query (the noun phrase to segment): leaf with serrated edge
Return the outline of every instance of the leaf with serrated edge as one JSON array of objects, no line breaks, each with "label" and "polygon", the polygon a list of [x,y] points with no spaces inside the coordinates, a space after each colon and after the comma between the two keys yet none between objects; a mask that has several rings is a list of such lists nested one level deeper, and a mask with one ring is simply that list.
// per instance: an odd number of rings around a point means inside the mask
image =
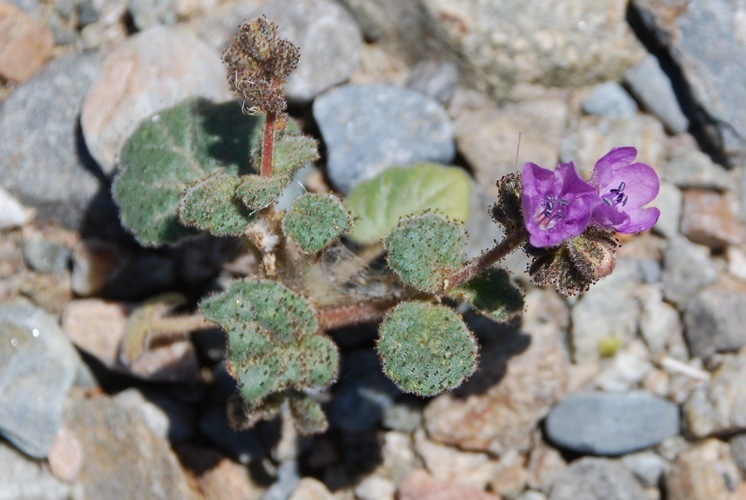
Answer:
[{"label": "leaf with serrated edge", "polygon": [[285,234],[297,244],[304,253],[315,253],[320,251],[332,244],[344,233],[348,231],[351,225],[351,217],[337,197],[329,194],[315,193],[306,193],[295,200],[282,221],[282,227]]},{"label": "leaf with serrated edge", "polygon": [[197,183],[186,190],[179,207],[180,221],[185,225],[208,231],[215,236],[237,236],[243,234],[252,217],[248,209],[234,196],[239,177],[219,172],[197,182]]},{"label": "leaf with serrated edge", "polygon": [[478,355],[478,349],[476,340],[459,315],[448,307],[420,302],[403,302],[388,313],[381,324],[377,350],[382,362],[385,374],[403,391],[423,396],[432,396],[457,387],[476,370]]},{"label": "leaf with serrated edge", "polygon": [[173,243],[186,236],[198,233],[195,229],[186,227],[178,219],[178,208],[183,194],[189,186],[223,168],[226,174],[239,175],[251,173],[250,143],[260,131],[257,118],[242,115],[239,103],[213,104],[203,98],[189,100],[154,115],[144,121],[124,146],[120,158],[120,171],[113,184],[113,196],[120,208],[122,222],[136,237],[141,244],[150,246]]},{"label": "leaf with serrated edge", "polygon": [[512,283],[508,272],[502,269],[490,268],[463,285],[452,290],[449,294],[454,299],[465,302],[482,314],[496,321],[505,323],[513,319],[522,312],[524,304],[523,295]]},{"label": "leaf with serrated edge", "polygon": [[392,230],[401,217],[425,212],[430,209],[434,209],[456,220],[467,222],[470,211],[471,182],[468,175],[463,169],[433,164],[422,164],[410,167],[397,167],[388,169],[371,180],[361,183],[352,190],[347,201],[356,223],[350,237],[357,242],[363,244],[371,244],[377,242]]},{"label": "leaf with serrated edge", "polygon": [[404,283],[429,293],[437,293],[445,288],[447,278],[457,271],[463,263],[463,252],[465,235],[462,224],[448,219],[441,214],[428,213],[402,218],[386,239],[385,244],[389,266],[397,273]]}]

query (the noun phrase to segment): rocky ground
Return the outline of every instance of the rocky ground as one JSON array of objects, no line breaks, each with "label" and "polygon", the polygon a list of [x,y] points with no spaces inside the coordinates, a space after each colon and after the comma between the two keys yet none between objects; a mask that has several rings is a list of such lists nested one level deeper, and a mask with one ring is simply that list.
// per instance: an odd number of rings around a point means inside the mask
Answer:
[{"label": "rocky ground", "polygon": [[[0,498],[85,498],[450,499],[746,499],[746,175],[746,27],[742,1],[566,0],[560,2],[468,0],[242,0],[3,0],[0,11],[0,436]],[[480,369],[461,389],[427,400],[402,394],[382,375],[372,349],[373,327],[333,333],[344,350],[342,374],[326,405],[333,427],[320,437],[301,438],[281,419],[238,434],[227,426],[225,402],[234,389],[221,363],[223,340],[215,330],[155,348],[133,366],[120,365],[116,349],[133,313],[158,292],[178,291],[193,301],[227,277],[239,275],[255,263],[236,258],[234,242],[199,238],[170,249],[140,249],[120,227],[108,192],[119,149],[140,120],[191,95],[230,99],[219,53],[242,20],[263,12],[302,48],[302,61],[288,88],[292,114],[323,142],[324,160],[306,172],[308,185],[343,192],[389,166],[427,161],[464,166],[475,177],[470,252],[475,255],[500,234],[487,215],[496,179],[528,160],[548,167],[572,159],[586,173],[610,147],[630,145],[661,175],[660,221],[650,233],[626,238],[615,273],[580,297],[565,301],[551,290],[531,289],[524,276],[525,258],[515,254],[504,263],[527,291],[522,325],[508,328],[469,317],[482,345]]]}]

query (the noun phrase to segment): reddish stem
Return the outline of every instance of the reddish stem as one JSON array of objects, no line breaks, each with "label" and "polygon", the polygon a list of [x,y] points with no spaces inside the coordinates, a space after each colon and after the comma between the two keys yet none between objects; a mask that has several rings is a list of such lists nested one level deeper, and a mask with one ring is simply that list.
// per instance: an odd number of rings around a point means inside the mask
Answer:
[{"label": "reddish stem", "polygon": [[451,290],[467,282],[480,273],[489,268],[526,241],[528,234],[526,230],[522,227],[516,229],[494,247],[469,263],[450,277],[445,292]]},{"label": "reddish stem", "polygon": [[262,154],[261,165],[261,176],[266,177],[271,177],[273,170],[273,156],[277,116],[277,112],[268,112],[266,115],[266,119],[263,134]]},{"label": "reddish stem", "polygon": [[341,306],[330,306],[320,310],[318,316],[319,322],[322,329],[326,330],[366,323],[371,323],[376,322],[382,319],[386,311],[398,303],[398,300],[391,299]]}]

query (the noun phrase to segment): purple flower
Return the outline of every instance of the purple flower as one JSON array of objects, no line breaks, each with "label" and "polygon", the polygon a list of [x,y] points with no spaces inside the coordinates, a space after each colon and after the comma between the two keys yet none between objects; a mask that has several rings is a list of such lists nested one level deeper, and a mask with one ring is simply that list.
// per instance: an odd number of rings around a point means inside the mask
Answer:
[{"label": "purple flower", "polygon": [[524,165],[522,173],[522,186],[521,205],[524,216],[524,224],[530,236],[530,244],[536,247],[544,247],[555,246],[582,233],[590,223],[593,210],[600,202],[596,188],[581,178],[572,162],[558,164],[554,172],[529,162]]},{"label": "purple flower", "polygon": [[660,181],[654,169],[648,165],[640,162],[633,163],[638,151],[633,147],[614,148],[596,163],[590,181],[597,189],[602,202],[596,206],[592,216],[592,222],[596,225],[622,233],[637,233],[650,229],[658,220],[660,213],[659,209],[654,207],[642,208],[657,196],[660,186]]}]

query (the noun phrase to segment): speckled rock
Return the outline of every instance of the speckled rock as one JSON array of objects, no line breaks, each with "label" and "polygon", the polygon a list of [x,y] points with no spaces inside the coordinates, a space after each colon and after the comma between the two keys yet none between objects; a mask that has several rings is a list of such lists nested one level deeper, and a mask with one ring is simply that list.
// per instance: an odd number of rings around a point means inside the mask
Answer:
[{"label": "speckled rock", "polygon": [[636,292],[642,306],[639,322],[639,332],[645,342],[650,353],[654,356],[662,354],[669,346],[669,342],[682,334],[683,328],[682,322],[678,312],[673,306],[663,300],[663,296],[660,286],[644,285]]},{"label": "speckled rock", "polygon": [[[550,169],[555,167],[569,114],[568,104],[561,98],[546,97],[508,105],[499,109],[492,107],[472,109],[465,109],[457,114],[454,122],[457,146],[472,168],[477,182],[491,197],[496,194],[496,181],[504,175],[513,172],[519,171],[524,162],[530,161]],[[516,160],[516,152],[520,154]]]},{"label": "speckled rock", "polygon": [[165,440],[156,436],[144,422],[105,397],[76,402],[66,416],[66,425],[81,444],[84,458],[81,470],[75,485],[77,493],[85,498],[123,498],[127,497],[164,499],[177,497],[187,499],[196,498],[178,461]]},{"label": "speckled rock", "polygon": [[426,471],[420,469],[411,473],[402,483],[399,487],[396,498],[400,500],[418,500],[427,498],[433,500],[445,500],[457,498],[463,500],[500,500],[498,496],[488,493],[467,485],[463,485],[453,481],[448,481],[437,479],[429,475]]},{"label": "speckled rock", "polygon": [[[463,386],[449,394],[440,395],[429,403],[425,411],[425,426],[431,439],[467,450],[491,452],[500,455],[511,449],[528,450],[531,439],[530,433],[548,412],[565,394],[567,383],[567,361],[558,326],[552,322],[523,323],[525,332],[502,332],[498,335],[492,335],[489,342],[482,346],[481,362],[477,371]],[[527,296],[527,308],[543,307],[545,291]]]},{"label": "speckled rock", "polygon": [[637,500],[645,498],[643,489],[631,473],[622,463],[607,459],[586,457],[573,462],[557,480],[554,484],[549,495],[549,500],[576,500],[580,499],[595,500],[609,499],[624,500]]},{"label": "speckled rock", "polygon": [[20,9],[4,3],[0,3],[0,77],[16,82],[23,82],[29,79],[50,58],[54,44],[53,34],[47,26],[37,22]]},{"label": "speckled rock", "polygon": [[47,466],[43,463],[32,459],[13,448],[10,444],[0,441],[0,496],[3,500],[28,499],[63,500],[70,498],[70,486],[64,482],[54,477]]},{"label": "speckled rock", "polygon": [[436,102],[417,92],[386,85],[346,85],[332,90],[317,98],[313,105],[313,114],[318,124],[328,152],[327,171],[334,185],[345,193],[362,181],[373,177],[389,167],[410,165],[423,162],[449,163],[454,159],[453,127],[444,109]]},{"label": "speckled rock", "polygon": [[566,134],[560,154],[562,161],[574,161],[577,168],[584,176],[589,177],[596,162],[613,148],[623,146],[634,146],[638,150],[637,161],[649,164],[655,169],[659,169],[664,157],[664,143],[665,133],[660,122],[651,116],[645,115],[637,115],[633,117],[600,117],[590,116],[582,117],[578,120],[572,133]]},{"label": "speckled rock", "polygon": [[311,477],[306,477],[301,479],[297,486],[290,496],[288,500],[334,500],[335,497],[324,484],[324,483]]},{"label": "speckled rock", "polygon": [[686,131],[689,125],[689,120],[683,112],[679,103],[670,79],[663,70],[657,58],[652,55],[648,55],[639,63],[628,70],[625,75],[624,80],[634,96],[641,102],[643,107],[662,121],[668,131],[675,134]]},{"label": "speckled rock", "polygon": [[733,494],[739,481],[738,471],[730,456],[727,444],[713,439],[709,439],[680,454],[665,476],[665,486],[668,498],[694,500],[727,500],[737,498]]},{"label": "speckled rock", "polygon": [[0,407],[0,434],[26,454],[38,458],[45,457],[53,443],[63,419],[62,413],[67,394],[73,383],[79,361],[79,356],[58,326],[57,321],[43,310],[30,305],[5,305],[0,308],[0,399],[3,403]]},{"label": "speckled rock", "polygon": [[689,188],[695,188],[712,189],[725,191],[733,188],[734,184],[732,175],[722,167],[713,162],[711,158],[699,150],[686,150],[676,154],[668,161],[661,165],[659,171],[663,180],[684,189]]},{"label": "speckled rock", "polygon": [[84,101],[81,116],[81,124],[86,143],[92,155],[107,174],[114,170],[116,158],[122,147],[143,119],[161,109],[169,107],[191,96],[199,95],[217,102],[228,100],[231,96],[225,76],[226,71],[220,59],[219,53],[195,37],[180,29],[156,26],[129,38],[106,55],[101,74],[93,84]]},{"label": "speckled rock", "polygon": [[746,106],[746,66],[732,62],[746,59],[746,40],[743,36],[743,18],[746,13],[746,6],[733,0],[715,0],[691,4],[675,3],[662,0],[634,0],[633,4],[641,14],[642,19],[658,40],[667,46],[669,54],[680,68],[696,103],[704,109],[714,130],[710,137],[712,141],[719,144],[729,159],[736,163],[742,162],[746,155],[746,115],[740,111]]},{"label": "speckled rock", "polygon": [[731,284],[723,282],[704,289],[695,295],[689,302],[686,308],[684,319],[685,325],[685,334],[691,351],[694,356],[703,358],[717,352],[724,352],[736,350],[746,345],[746,331],[743,327],[746,322],[746,287],[737,282]]},{"label": "speckled rock", "polygon": [[595,86],[585,99],[582,107],[584,112],[590,115],[614,117],[630,117],[635,115],[637,111],[637,104],[622,86],[618,83],[614,81],[609,81]]},{"label": "speckled rock", "polygon": [[68,227],[77,227],[85,219],[87,210],[98,191],[103,188],[96,176],[80,139],[77,120],[81,103],[91,83],[100,72],[100,57],[97,53],[68,54],[51,62],[25,84],[17,88],[0,109],[0,178],[0,184],[27,206],[38,210],[39,218],[58,222]]},{"label": "speckled rock", "polygon": [[243,500],[260,500],[265,490],[253,481],[248,470],[243,466],[232,461],[212,449],[191,445],[184,444],[177,447],[176,452],[187,473],[194,478],[198,491],[207,499],[239,498]]},{"label": "speckled rock", "polygon": [[423,4],[430,19],[439,21],[432,31],[432,36],[442,40],[462,58],[466,71],[464,77],[500,96],[507,94],[516,83],[535,83],[547,86],[574,86],[619,79],[627,68],[639,61],[644,54],[625,20],[626,2],[619,0],[606,0],[598,2],[571,1],[561,4],[548,4],[539,0],[499,2],[488,0],[466,0],[455,3],[447,0],[424,0]]},{"label": "speckled rock", "polygon": [[28,222],[33,218],[34,212],[24,206],[4,188],[0,185],[0,229],[6,229],[21,226]]},{"label": "speckled rock", "polygon": [[682,237],[671,239],[667,248],[664,253],[664,271],[662,276],[663,292],[666,299],[683,308],[688,300],[702,288],[710,284],[714,283],[720,273],[720,269],[710,258],[710,253],[708,248],[701,245],[697,245]]},{"label": "speckled rock", "polygon": [[609,339],[617,338],[624,342],[629,341],[636,333],[640,307],[638,302],[631,294],[641,283],[643,276],[637,261],[620,259],[611,275],[593,286],[589,291],[585,293],[572,309],[573,330],[571,340],[573,356],[576,361],[581,362],[598,360],[601,356],[599,348],[601,344]]},{"label": "speckled rock", "polygon": [[622,462],[629,468],[644,487],[649,488],[653,488],[658,487],[665,471],[668,469],[669,465],[663,457],[651,451],[638,452],[625,455],[621,458]]},{"label": "speckled rock", "polygon": [[651,205],[659,208],[660,212],[660,216],[653,230],[661,234],[667,238],[671,239],[680,234],[680,224],[683,205],[683,195],[680,189],[673,184],[663,181],[660,185],[660,190],[657,197]]},{"label": "speckled rock", "polygon": [[698,189],[686,189],[683,193],[683,209],[681,219],[681,231],[689,240],[706,245],[714,249],[721,249],[728,245],[737,245],[743,241],[744,235],[744,228],[728,200],[722,194],[712,190]]},{"label": "speckled rock", "polygon": [[677,406],[667,401],[644,392],[614,393],[590,392],[572,394],[555,407],[547,417],[545,428],[548,438],[561,448],[577,452],[608,456],[620,455],[656,445],[666,438],[679,433],[679,415]]},{"label": "speckled rock", "polygon": [[698,438],[716,434],[730,434],[746,431],[746,388],[743,383],[746,376],[746,352],[742,351],[739,355],[724,355],[720,366],[713,374],[712,378],[707,385],[700,386],[694,391],[684,405],[682,411],[687,430],[694,436]]}]

